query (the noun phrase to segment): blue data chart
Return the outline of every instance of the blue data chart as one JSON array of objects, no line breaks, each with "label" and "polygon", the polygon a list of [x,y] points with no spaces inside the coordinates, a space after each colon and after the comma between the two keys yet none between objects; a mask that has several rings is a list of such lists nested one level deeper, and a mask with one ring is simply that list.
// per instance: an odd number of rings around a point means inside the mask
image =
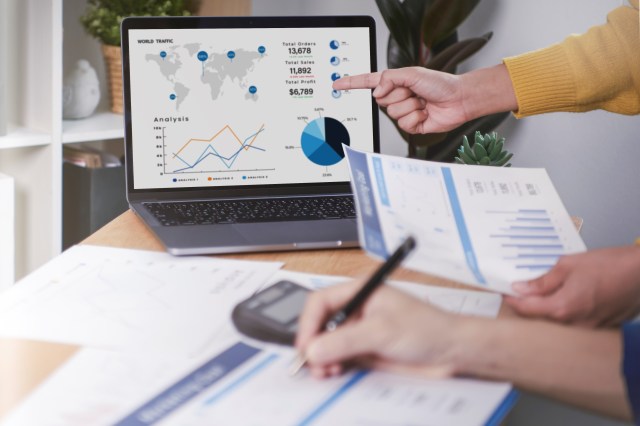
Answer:
[{"label": "blue data chart", "polygon": [[349,132],[341,122],[333,118],[327,117],[316,119],[308,123],[302,133],[301,140],[302,149],[306,157],[315,164],[322,166],[330,166],[339,163],[345,156],[342,146],[343,144],[348,146],[350,142]]},{"label": "blue data chart", "polygon": [[560,257],[564,254],[564,246],[549,214],[546,209],[521,209],[512,211],[504,210],[490,210],[486,213],[491,215],[500,226],[488,236],[499,244],[498,250],[503,254],[503,259],[513,264],[513,268],[544,272],[552,268]]}]

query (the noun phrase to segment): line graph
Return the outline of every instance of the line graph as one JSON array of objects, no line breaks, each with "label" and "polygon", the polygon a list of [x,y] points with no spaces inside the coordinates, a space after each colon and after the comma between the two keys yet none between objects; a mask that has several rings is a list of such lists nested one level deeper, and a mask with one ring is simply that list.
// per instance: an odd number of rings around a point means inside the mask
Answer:
[{"label": "line graph", "polygon": [[[173,171],[164,173],[184,173],[205,172],[205,170],[195,170],[205,159],[210,157],[214,158],[221,162],[227,170],[230,170],[242,152],[253,150],[265,152],[265,149],[254,145],[258,137],[265,129],[265,125],[263,123],[258,130],[244,139],[241,139],[233,128],[227,124],[217,132],[210,139],[192,138],[185,143],[173,154],[171,158],[176,161],[176,165],[172,167]],[[206,147],[201,149],[202,143],[206,143]]]}]

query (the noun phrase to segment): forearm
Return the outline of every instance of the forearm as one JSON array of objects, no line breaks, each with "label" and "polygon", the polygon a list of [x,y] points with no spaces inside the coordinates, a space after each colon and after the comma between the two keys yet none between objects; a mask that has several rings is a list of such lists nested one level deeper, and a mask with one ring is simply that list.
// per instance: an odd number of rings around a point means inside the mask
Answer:
[{"label": "forearm", "polygon": [[499,112],[514,111],[518,109],[517,101],[512,83],[506,67],[503,63],[495,66],[476,70],[466,73],[460,76],[465,112],[468,120]]},{"label": "forearm", "polygon": [[622,346],[620,332],[612,330],[591,330],[536,321],[510,320],[493,321],[489,320],[472,319],[462,322],[456,329],[457,339],[463,346],[456,351],[454,363],[456,371],[460,374],[513,382],[516,386],[605,414],[625,419],[631,419],[621,367]]}]

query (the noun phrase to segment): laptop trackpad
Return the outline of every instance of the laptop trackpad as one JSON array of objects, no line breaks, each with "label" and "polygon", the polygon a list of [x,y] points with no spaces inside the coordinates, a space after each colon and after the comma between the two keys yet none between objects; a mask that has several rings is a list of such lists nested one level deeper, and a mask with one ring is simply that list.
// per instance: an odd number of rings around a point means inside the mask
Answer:
[{"label": "laptop trackpad", "polygon": [[230,225],[221,226],[213,225],[211,226],[192,226],[164,227],[160,229],[163,239],[167,246],[180,248],[187,247],[210,247],[241,246],[247,244],[247,240]]},{"label": "laptop trackpad", "polygon": [[286,244],[312,242],[347,241],[357,241],[357,227],[354,220],[332,220],[330,221],[301,221],[262,223],[235,225],[234,226],[243,236],[253,244],[265,245],[274,244]]}]

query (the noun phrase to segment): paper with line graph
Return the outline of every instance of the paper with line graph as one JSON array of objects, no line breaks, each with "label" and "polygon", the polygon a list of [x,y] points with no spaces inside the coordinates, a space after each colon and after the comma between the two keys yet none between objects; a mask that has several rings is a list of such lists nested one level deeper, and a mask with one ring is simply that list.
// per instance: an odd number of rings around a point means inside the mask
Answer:
[{"label": "paper with line graph", "polygon": [[87,346],[122,350],[137,349],[190,353],[200,351],[222,338],[229,332],[229,319],[233,306],[253,293],[281,267],[282,263],[237,261],[200,257],[178,258],[162,253],[81,245],[71,248],[19,282],[0,296],[0,336],[69,343]]},{"label": "paper with line graph", "polygon": [[386,258],[406,235],[411,234],[417,238],[417,249],[405,262],[406,266],[431,274],[505,293],[512,293],[509,286],[512,282],[534,278],[549,270],[562,255],[587,250],[552,183],[545,169],[506,168],[436,163],[360,152],[346,148],[357,205],[361,245],[371,254]]}]

